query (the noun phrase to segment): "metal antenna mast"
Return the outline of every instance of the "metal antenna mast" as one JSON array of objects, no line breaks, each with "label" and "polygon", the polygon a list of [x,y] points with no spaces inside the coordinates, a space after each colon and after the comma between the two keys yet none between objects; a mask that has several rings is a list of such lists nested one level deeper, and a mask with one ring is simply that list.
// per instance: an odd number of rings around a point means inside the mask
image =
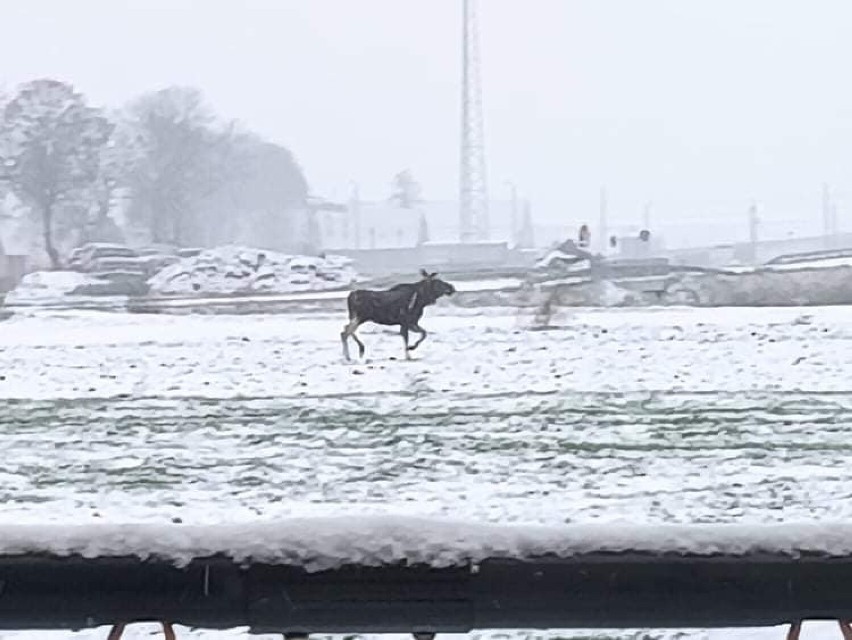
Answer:
[{"label": "metal antenna mast", "polygon": [[462,242],[488,239],[489,233],[488,206],[484,146],[484,133],[480,71],[479,36],[477,8],[477,0],[463,0],[462,94],[461,99],[462,105],[460,175],[460,238]]}]

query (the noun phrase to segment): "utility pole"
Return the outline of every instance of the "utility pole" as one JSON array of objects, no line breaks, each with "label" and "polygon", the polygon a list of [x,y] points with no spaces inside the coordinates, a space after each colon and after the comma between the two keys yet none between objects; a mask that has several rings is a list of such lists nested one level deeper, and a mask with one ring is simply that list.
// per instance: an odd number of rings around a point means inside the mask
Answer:
[{"label": "utility pole", "polygon": [[516,184],[510,180],[506,180],[505,183],[510,189],[511,198],[510,202],[511,206],[511,224],[510,243],[512,247],[518,246],[518,212],[518,197]]},{"label": "utility pole", "polygon": [[749,230],[749,235],[751,250],[751,255],[752,263],[756,264],[758,256],[758,232],[759,222],[757,205],[753,202],[749,208],[748,212]]},{"label": "utility pole", "polygon": [[831,232],[831,198],[829,188],[827,184],[823,182],[822,189],[822,207],[823,229],[823,244],[829,247]]},{"label": "utility pole", "polygon": [[644,230],[650,231],[651,223],[651,201],[645,203],[643,214],[643,220],[642,224]]},{"label": "utility pole", "polygon": [[606,187],[602,186],[600,189],[599,200],[599,240],[598,245],[600,253],[605,253],[607,250],[609,232],[608,234],[607,207],[608,205]]},{"label": "utility pole", "polygon": [[534,226],[532,217],[531,206],[529,199],[524,199],[523,204],[523,221],[518,236],[518,247],[525,249],[529,249],[534,248],[535,244],[534,235]]},{"label": "utility pole", "polygon": [[478,18],[476,0],[463,0],[461,124],[460,173],[460,241],[486,240],[489,235],[488,205],[484,145],[484,131],[481,87]]},{"label": "utility pole", "polygon": [[836,245],[836,238],[839,233],[838,218],[838,208],[836,202],[832,202],[831,209],[831,217],[832,235],[834,239]]}]

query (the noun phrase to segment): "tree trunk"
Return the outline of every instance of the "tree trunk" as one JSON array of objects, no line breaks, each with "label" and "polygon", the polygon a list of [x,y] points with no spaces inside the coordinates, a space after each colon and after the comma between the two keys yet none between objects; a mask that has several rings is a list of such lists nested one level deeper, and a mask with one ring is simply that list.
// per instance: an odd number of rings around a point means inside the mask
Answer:
[{"label": "tree trunk", "polygon": [[43,234],[45,249],[51,261],[51,265],[54,270],[60,270],[62,266],[59,254],[53,243],[53,231],[52,227],[53,217],[53,204],[43,207]]}]

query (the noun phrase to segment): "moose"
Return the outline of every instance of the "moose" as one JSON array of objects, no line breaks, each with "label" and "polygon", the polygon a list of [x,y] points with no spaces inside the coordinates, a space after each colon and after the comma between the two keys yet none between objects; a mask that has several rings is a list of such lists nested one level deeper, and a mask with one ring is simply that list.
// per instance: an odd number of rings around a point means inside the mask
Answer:
[{"label": "moose", "polygon": [[[456,290],[452,285],[436,277],[438,273],[429,273],[421,269],[422,278],[419,282],[399,284],[387,290],[355,290],[349,294],[347,300],[349,321],[341,333],[344,359],[350,360],[348,341],[350,337],[355,341],[359,349],[359,357],[364,357],[365,347],[355,332],[362,323],[369,322],[389,326],[399,326],[405,349],[405,358],[410,360],[410,352],[414,350],[425,340],[427,332],[418,325],[426,306],[433,304],[442,296],[454,294]],[[413,345],[409,345],[408,338],[409,330],[421,334]]]}]

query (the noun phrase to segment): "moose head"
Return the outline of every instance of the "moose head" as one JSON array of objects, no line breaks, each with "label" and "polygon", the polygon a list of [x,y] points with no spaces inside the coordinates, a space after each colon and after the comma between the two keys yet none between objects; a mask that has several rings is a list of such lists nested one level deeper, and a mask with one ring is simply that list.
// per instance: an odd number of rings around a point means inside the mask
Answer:
[{"label": "moose head", "polygon": [[420,270],[422,278],[421,283],[426,293],[426,298],[434,301],[445,295],[453,295],[456,291],[455,287],[449,283],[437,278],[437,272],[428,273],[424,268]]}]

